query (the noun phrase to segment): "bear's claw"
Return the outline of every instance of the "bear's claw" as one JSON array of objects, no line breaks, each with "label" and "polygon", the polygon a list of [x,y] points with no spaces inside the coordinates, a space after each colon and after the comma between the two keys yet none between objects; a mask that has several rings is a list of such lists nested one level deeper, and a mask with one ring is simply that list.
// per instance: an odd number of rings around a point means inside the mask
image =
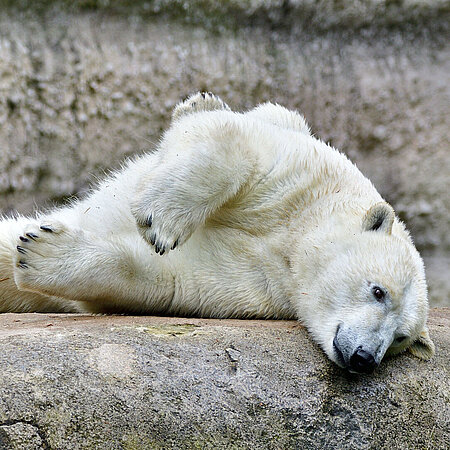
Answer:
[{"label": "bear's claw", "polygon": [[155,213],[145,214],[141,215],[146,219],[138,217],[137,211],[134,211],[139,232],[144,239],[154,248],[155,252],[162,256],[170,251],[175,249],[188,238],[191,233],[187,235],[180,230],[170,233],[163,227],[158,226],[159,221],[155,221]]}]

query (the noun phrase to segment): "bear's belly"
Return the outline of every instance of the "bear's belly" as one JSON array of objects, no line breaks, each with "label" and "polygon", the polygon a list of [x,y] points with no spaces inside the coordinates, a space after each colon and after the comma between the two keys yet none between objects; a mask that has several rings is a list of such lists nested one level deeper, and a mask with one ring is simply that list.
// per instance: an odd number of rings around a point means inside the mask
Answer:
[{"label": "bear's belly", "polygon": [[180,249],[170,253],[169,257],[175,280],[175,293],[168,312],[173,314],[190,315],[205,317],[234,317],[288,319],[296,318],[285,288],[279,279],[287,279],[288,274],[285,266],[278,256],[273,255],[264,241],[243,231],[224,227],[212,228],[206,227],[197,231]]}]

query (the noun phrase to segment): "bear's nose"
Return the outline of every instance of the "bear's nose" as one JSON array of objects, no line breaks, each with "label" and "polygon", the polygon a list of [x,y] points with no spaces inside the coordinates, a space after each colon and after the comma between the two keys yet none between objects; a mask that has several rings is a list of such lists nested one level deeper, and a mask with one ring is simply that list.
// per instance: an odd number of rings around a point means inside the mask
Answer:
[{"label": "bear's nose", "polygon": [[372,373],[377,366],[377,364],[372,354],[364,350],[360,347],[358,347],[351,357],[350,360],[350,368],[356,372],[369,374]]}]

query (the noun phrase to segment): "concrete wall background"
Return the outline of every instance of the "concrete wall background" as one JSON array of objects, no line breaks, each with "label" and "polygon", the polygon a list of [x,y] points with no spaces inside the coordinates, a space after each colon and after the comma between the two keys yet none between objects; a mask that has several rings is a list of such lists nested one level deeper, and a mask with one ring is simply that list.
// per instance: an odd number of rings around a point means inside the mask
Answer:
[{"label": "concrete wall background", "polygon": [[196,90],[211,90],[224,98],[232,107],[241,111],[267,99],[303,111],[316,136],[328,141],[355,161],[405,221],[426,261],[432,305],[448,305],[450,288],[450,239],[449,235],[450,185],[449,105],[450,101],[450,49],[448,43],[449,1],[408,0],[396,2],[323,1],[318,4],[307,0],[285,1],[147,1],[4,1],[0,1],[0,211],[29,213],[37,207],[50,206],[87,190],[90,183],[107,169],[118,167],[123,158],[152,147],[167,124],[171,109],[182,98]]}]

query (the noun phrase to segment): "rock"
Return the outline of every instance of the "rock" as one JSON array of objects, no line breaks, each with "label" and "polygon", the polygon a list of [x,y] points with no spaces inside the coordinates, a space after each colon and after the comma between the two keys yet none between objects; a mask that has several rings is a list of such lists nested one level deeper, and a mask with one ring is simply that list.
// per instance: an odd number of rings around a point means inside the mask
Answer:
[{"label": "rock", "polygon": [[350,375],[330,362],[298,323],[286,321],[207,320],[148,317],[23,314],[4,314],[0,316],[0,448],[27,448],[68,449],[85,448],[108,449],[159,448],[191,449],[196,448],[336,448],[345,449],[386,448],[446,448],[450,439],[448,426],[449,408],[449,385],[450,309],[444,308],[431,311],[429,323],[430,333],[437,346],[437,354],[430,362],[424,362],[406,354],[384,361],[372,376]]},{"label": "rock", "polygon": [[[317,5],[309,0],[240,2],[212,0],[205,9],[203,1],[181,2],[177,0],[149,1],[61,0],[6,2],[0,4],[0,93],[0,142],[0,213],[16,210],[27,214],[35,208],[63,202],[75,195],[82,194],[106,169],[119,167],[124,158],[154,147],[162,131],[167,127],[173,105],[196,90],[211,90],[222,96],[234,108],[242,110],[268,99],[303,111],[315,134],[349,155],[378,188],[408,226],[429,268],[430,297],[435,305],[450,305],[450,236],[448,232],[450,201],[449,113],[449,84],[448,0],[387,2],[368,0],[363,2],[326,0]],[[446,275],[432,273],[444,261]]]},{"label": "rock", "polygon": [[20,422],[13,422],[11,426],[6,424],[0,426],[0,444],[1,448],[16,449],[27,449],[29,450],[40,449],[44,447],[44,442],[41,438],[39,428],[30,423]]}]

